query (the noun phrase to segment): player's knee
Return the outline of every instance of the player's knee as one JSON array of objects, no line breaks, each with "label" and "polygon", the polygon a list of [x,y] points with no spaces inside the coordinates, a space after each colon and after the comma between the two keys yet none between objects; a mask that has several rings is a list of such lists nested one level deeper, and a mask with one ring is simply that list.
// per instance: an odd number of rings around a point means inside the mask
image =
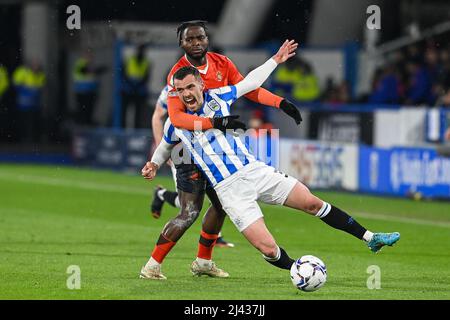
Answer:
[{"label": "player's knee", "polygon": [[304,209],[305,211],[311,214],[316,214],[321,209],[323,202],[318,198],[312,194],[310,193],[306,198]]},{"label": "player's knee", "polygon": [[182,213],[178,216],[185,221],[188,226],[188,227],[194,223],[198,217],[200,213],[200,208],[194,204],[188,202],[185,207],[182,208],[181,212]]},{"label": "player's knee", "polygon": [[269,257],[275,257],[277,254],[278,249],[276,244],[275,241],[262,241],[258,243],[257,247],[258,249],[264,256]]}]

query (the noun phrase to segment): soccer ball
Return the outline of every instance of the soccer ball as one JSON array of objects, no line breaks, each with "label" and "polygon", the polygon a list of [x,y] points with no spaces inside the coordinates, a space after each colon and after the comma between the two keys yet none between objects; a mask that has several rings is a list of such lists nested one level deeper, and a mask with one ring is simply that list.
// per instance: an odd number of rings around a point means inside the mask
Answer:
[{"label": "soccer ball", "polygon": [[327,275],[326,267],[322,260],[314,256],[310,255],[305,255],[295,261],[292,266],[290,270],[290,274],[293,285],[300,290],[309,292],[317,290],[324,285],[326,281]]}]

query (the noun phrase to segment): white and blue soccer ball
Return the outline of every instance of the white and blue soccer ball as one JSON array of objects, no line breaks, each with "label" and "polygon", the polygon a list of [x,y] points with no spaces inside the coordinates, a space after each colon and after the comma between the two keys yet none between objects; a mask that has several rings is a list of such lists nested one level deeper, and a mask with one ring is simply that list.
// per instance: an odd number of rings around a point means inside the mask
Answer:
[{"label": "white and blue soccer ball", "polygon": [[290,270],[290,274],[292,282],[297,289],[304,291],[309,292],[317,290],[325,284],[327,276],[327,272],[326,267],[322,260],[314,256],[310,255],[305,255],[295,261],[292,266]]}]

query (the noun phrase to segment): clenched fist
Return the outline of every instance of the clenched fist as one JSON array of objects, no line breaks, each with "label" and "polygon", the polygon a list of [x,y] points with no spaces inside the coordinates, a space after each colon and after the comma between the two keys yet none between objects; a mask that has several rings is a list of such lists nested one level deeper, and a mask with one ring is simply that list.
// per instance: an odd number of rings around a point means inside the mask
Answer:
[{"label": "clenched fist", "polygon": [[156,164],[151,162],[147,162],[144,166],[141,171],[141,175],[146,179],[149,180],[153,180],[156,175],[157,171],[159,168],[160,167]]}]

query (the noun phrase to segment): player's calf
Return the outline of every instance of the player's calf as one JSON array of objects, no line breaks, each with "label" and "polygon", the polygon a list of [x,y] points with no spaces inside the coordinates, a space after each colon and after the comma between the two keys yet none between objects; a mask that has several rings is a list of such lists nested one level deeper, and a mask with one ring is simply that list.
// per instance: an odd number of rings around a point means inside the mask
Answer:
[{"label": "player's calf", "polygon": [[279,268],[286,269],[290,269],[294,260],[290,258],[284,250],[277,245],[275,240],[267,228],[264,222],[263,218],[259,218],[242,231],[242,233],[252,245],[262,253],[264,259],[271,264]]},{"label": "player's calf", "polygon": [[312,194],[306,186],[299,182],[298,182],[290,193],[285,203],[286,206],[304,211],[317,217],[333,228],[340,230],[352,235],[357,238],[366,242],[371,250],[375,252],[379,251],[383,245],[391,245],[399,240],[400,236],[397,233],[384,236],[378,236],[374,238],[374,233],[368,230],[357,222],[354,218],[342,210],[320,199]]}]

